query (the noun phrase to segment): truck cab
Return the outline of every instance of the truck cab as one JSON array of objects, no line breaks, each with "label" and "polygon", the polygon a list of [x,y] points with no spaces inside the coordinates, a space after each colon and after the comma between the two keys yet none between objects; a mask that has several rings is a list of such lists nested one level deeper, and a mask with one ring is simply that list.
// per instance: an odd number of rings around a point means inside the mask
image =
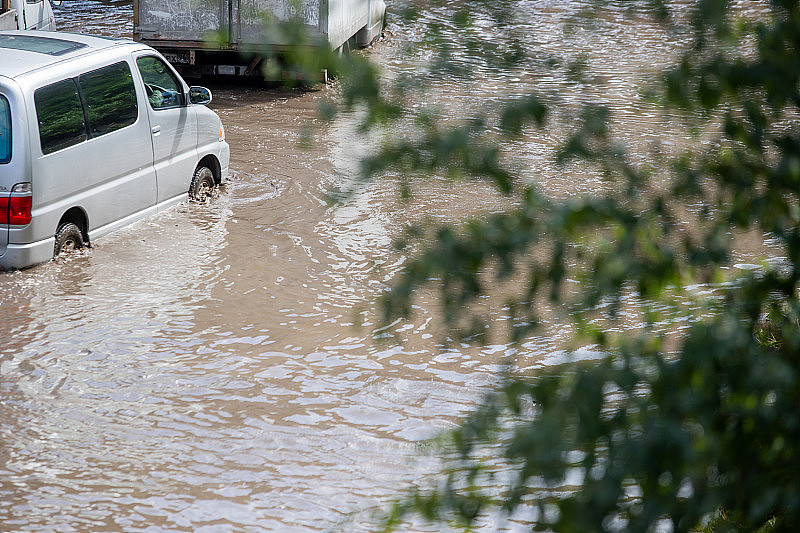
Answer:
[{"label": "truck cab", "polygon": [[53,11],[49,0],[0,0],[0,30],[40,30],[55,31],[56,29]]}]

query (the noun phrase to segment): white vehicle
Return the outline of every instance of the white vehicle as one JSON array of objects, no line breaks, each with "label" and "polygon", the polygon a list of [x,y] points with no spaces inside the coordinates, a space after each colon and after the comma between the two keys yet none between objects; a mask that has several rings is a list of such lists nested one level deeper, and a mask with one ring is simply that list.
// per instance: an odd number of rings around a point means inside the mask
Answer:
[{"label": "white vehicle", "polygon": [[[0,0],[0,30],[10,30],[19,29],[55,31],[56,29],[52,8],[49,0]],[[60,0],[57,0],[56,5],[60,4]]]},{"label": "white vehicle", "polygon": [[33,31],[0,31],[0,270],[21,268],[47,261],[62,252],[78,248],[110,232],[189,198],[204,199],[228,174],[229,150],[219,116],[204,106],[212,99],[208,89],[188,86],[157,51],[140,43],[87,36]]}]

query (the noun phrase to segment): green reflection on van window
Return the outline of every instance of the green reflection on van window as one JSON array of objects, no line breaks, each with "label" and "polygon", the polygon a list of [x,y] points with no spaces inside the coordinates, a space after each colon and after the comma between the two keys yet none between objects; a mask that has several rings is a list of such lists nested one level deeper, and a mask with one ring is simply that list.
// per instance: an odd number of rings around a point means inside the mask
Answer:
[{"label": "green reflection on van window", "polygon": [[74,80],[67,79],[36,90],[34,98],[39,126],[42,153],[48,154],[84,141],[87,137],[83,111],[79,95]]},{"label": "green reflection on van window", "polygon": [[132,124],[136,121],[138,113],[136,93],[130,68],[126,62],[120,62],[79,76],[79,84],[87,110],[91,136],[95,137],[109,133]]},{"label": "green reflection on van window", "polygon": [[9,162],[11,158],[11,150],[12,146],[11,141],[11,120],[10,107],[8,101],[4,96],[0,95],[0,164],[4,164]]},{"label": "green reflection on van window", "polygon": [[157,110],[178,107],[184,105],[184,99],[183,88],[181,84],[168,67],[159,58],[149,56],[137,58],[137,64],[143,79],[147,92],[149,102],[152,107]]}]

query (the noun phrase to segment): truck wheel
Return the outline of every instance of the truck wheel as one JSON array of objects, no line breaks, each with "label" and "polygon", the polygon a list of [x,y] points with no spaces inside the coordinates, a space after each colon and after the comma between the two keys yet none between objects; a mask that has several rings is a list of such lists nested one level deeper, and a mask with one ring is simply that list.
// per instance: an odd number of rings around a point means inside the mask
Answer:
[{"label": "truck wheel", "polygon": [[215,185],[214,175],[211,169],[205,166],[200,166],[194,173],[189,190],[189,199],[198,202],[204,202],[212,196]]},{"label": "truck wheel", "polygon": [[84,242],[82,233],[78,226],[71,222],[67,222],[60,225],[55,235],[54,256],[57,256],[63,253],[69,253],[80,249],[84,246]]}]

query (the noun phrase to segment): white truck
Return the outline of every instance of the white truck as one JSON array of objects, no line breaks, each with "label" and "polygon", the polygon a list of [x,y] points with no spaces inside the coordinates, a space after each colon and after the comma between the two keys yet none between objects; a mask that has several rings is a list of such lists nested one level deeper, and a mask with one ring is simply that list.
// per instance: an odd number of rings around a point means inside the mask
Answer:
[{"label": "white truck", "polygon": [[270,41],[262,29],[265,15],[276,21],[300,21],[314,35],[324,37],[333,49],[347,50],[351,46],[366,46],[382,33],[386,8],[385,0],[133,0],[134,39],[159,50],[184,76],[260,74],[258,62],[269,53],[276,53],[293,45]]},{"label": "white truck", "polygon": [[54,31],[56,30],[53,12],[50,4],[50,0],[0,0],[0,30],[14,30],[18,29],[27,30],[39,30]]}]

